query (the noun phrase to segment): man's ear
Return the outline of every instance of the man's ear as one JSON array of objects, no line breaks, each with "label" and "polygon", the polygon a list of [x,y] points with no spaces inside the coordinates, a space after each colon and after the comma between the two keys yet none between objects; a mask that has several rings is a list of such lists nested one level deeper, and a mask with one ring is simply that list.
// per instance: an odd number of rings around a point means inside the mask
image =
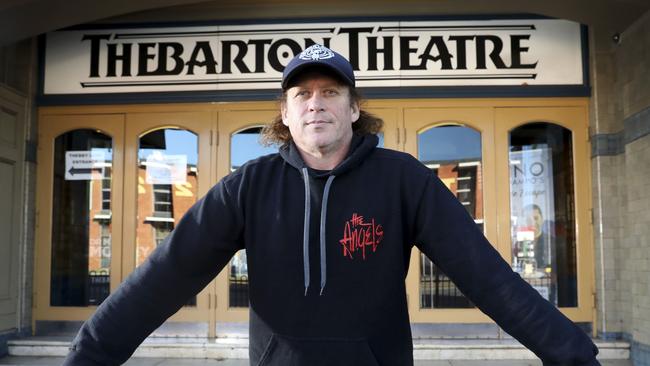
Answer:
[{"label": "man's ear", "polygon": [[289,126],[288,121],[287,114],[287,110],[286,103],[284,102],[282,102],[280,107],[282,119],[283,124],[288,127]]},{"label": "man's ear", "polygon": [[360,107],[358,102],[353,102],[351,106],[352,113],[351,116],[352,123],[356,122],[359,119],[360,115]]}]

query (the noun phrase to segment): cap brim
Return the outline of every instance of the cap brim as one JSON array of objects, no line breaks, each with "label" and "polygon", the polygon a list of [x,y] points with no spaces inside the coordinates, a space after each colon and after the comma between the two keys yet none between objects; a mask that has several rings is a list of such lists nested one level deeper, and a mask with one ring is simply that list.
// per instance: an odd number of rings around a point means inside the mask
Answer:
[{"label": "cap brim", "polygon": [[290,73],[285,76],[284,77],[281,84],[282,89],[287,89],[294,78],[308,69],[326,69],[334,74],[343,82],[347,85],[352,87],[355,85],[354,80],[350,80],[350,78],[344,73],[335,67],[327,63],[316,60],[310,62],[306,62],[297,66],[293,68]]}]

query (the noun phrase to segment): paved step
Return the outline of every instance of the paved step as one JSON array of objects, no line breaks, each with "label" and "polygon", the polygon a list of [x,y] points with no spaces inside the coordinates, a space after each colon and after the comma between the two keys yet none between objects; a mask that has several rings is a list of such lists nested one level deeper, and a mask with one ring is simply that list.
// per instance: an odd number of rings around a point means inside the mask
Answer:
[{"label": "paved step", "polygon": [[[513,340],[427,339],[415,339],[414,344],[414,359],[419,360],[533,360],[537,359],[535,355],[517,342]],[[147,339],[135,352],[134,357],[148,358],[223,359],[246,359],[248,355],[248,338],[219,338],[215,339],[195,338],[163,338],[157,337]],[[32,337],[8,341],[9,356],[66,356],[70,343],[70,338],[60,337]],[[628,342],[594,340],[600,350],[599,359],[604,360],[628,360],[630,356],[630,346]]]},{"label": "paved step", "polygon": [[[123,366],[250,366],[249,360],[235,360],[187,359],[183,360],[175,359],[149,358],[131,358]],[[479,361],[473,360],[447,360],[443,361],[437,360],[416,360],[414,366],[543,366],[540,360],[526,360],[528,361],[516,360]],[[63,361],[63,357],[48,357],[8,356],[10,357],[0,358],[0,366],[60,366]],[[633,366],[631,360],[600,360],[602,366]]]}]

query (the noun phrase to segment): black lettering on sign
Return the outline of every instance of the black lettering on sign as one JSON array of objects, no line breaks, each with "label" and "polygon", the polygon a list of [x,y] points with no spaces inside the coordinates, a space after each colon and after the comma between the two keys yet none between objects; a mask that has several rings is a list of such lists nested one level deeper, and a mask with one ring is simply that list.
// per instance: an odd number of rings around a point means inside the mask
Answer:
[{"label": "black lettering on sign", "polygon": [[155,53],[150,53],[150,49],[155,48],[157,43],[138,43],[138,75],[141,76],[152,75],[156,75],[156,70],[150,71],[148,69],[148,64],[149,64],[148,60],[151,60],[155,58]]},{"label": "black lettering on sign", "polygon": [[384,48],[378,48],[377,43],[378,37],[367,37],[368,45],[368,70],[378,70],[377,63],[378,54],[383,54],[383,59],[384,63],[383,70],[394,70],[393,61],[393,36],[382,36],[383,40]]},{"label": "black lettering on sign", "polygon": [[261,73],[265,72],[264,63],[265,57],[265,45],[271,44],[272,40],[268,39],[263,39],[259,40],[249,40],[248,43],[254,46],[255,52],[255,66],[254,73]]},{"label": "black lettering on sign", "polygon": [[[183,71],[185,64],[181,57],[184,49],[182,44],[174,42],[161,42],[159,45],[158,68],[155,75],[179,75]],[[172,68],[168,69],[168,61],[172,61]],[[167,55],[169,50],[171,50],[171,54]]]},{"label": "black lettering on sign", "polygon": [[425,64],[421,63],[418,65],[410,65],[410,55],[416,52],[418,48],[411,48],[410,43],[419,39],[419,36],[402,36],[404,37],[399,37],[400,41],[400,70],[422,70],[426,68]]},{"label": "black lettering on sign", "polygon": [[521,45],[521,40],[530,40],[530,35],[511,35],[511,55],[512,59],[511,68],[516,69],[535,68],[538,62],[530,64],[521,64],[521,54],[528,51],[530,47],[525,47]]},{"label": "black lettering on sign", "polygon": [[448,40],[456,42],[456,70],[467,70],[467,57],[466,46],[467,48],[466,42],[474,39],[476,36],[450,36]]},{"label": "black lettering on sign", "polygon": [[339,30],[339,34],[348,34],[349,54],[349,60],[354,70],[359,70],[359,33],[368,33],[372,32],[373,28],[367,27],[369,28],[342,28]]},{"label": "black lettering on sign", "polygon": [[96,35],[85,35],[82,37],[82,41],[90,40],[91,44],[90,70],[89,77],[99,77],[99,57],[101,41],[104,40],[109,40],[111,36],[110,34],[98,34]]},{"label": "black lettering on sign", "polygon": [[[422,69],[427,69],[427,64],[428,60],[435,61],[433,62],[440,61],[442,70],[448,70],[452,69],[451,60],[453,56],[450,54],[448,49],[443,39],[443,37],[439,36],[432,36],[423,54],[417,57],[422,60],[421,63]],[[437,50],[437,55],[435,56],[432,55],[433,47],[435,46]]]},{"label": "black lettering on sign", "polygon": [[486,45],[488,41],[492,43],[492,50],[489,56],[492,62],[496,67],[498,69],[507,69],[507,68],[500,55],[503,49],[503,43],[501,39],[497,36],[493,35],[482,35],[480,36],[476,36],[476,43],[477,69],[486,69],[487,58],[486,57]]},{"label": "black lettering on sign", "polygon": [[278,53],[280,47],[285,46],[289,47],[294,55],[290,55],[288,52],[284,51],[281,56],[285,59],[289,60],[302,52],[301,46],[295,41],[291,39],[284,38],[275,42],[270,46],[268,56],[269,63],[271,67],[275,70],[279,72],[283,71],[285,66],[280,62]]},{"label": "black lettering on sign", "polygon": [[[106,77],[116,77],[116,64],[119,60],[122,64],[122,72],[120,76],[131,76],[131,43],[122,43],[124,44],[107,44],[108,55],[107,56],[107,68]],[[117,46],[122,45],[122,53],[120,54],[117,53]]]},{"label": "black lettering on sign", "polygon": [[[187,75],[194,75],[194,67],[205,67],[206,74],[217,74],[216,67],[217,63],[215,59],[211,48],[209,42],[205,41],[198,41],[195,46],[190,57],[190,60],[186,62],[187,68]],[[203,60],[204,61],[199,61],[199,58]]]},{"label": "black lettering on sign", "polygon": [[[243,60],[247,52],[247,46],[246,42],[238,40],[232,41],[222,41],[222,67],[221,74],[232,74],[231,64],[231,60],[241,73],[250,73],[249,69],[246,65]],[[233,59],[231,56],[231,47],[234,46],[238,49]]]}]

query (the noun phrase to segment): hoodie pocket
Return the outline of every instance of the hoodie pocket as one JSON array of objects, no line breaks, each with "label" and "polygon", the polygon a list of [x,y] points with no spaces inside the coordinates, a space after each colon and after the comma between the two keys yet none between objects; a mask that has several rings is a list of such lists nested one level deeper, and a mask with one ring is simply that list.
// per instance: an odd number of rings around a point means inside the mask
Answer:
[{"label": "hoodie pocket", "polygon": [[365,339],[338,339],[324,338],[314,339],[294,338],[273,334],[270,338],[263,354],[257,366],[380,366]]}]

